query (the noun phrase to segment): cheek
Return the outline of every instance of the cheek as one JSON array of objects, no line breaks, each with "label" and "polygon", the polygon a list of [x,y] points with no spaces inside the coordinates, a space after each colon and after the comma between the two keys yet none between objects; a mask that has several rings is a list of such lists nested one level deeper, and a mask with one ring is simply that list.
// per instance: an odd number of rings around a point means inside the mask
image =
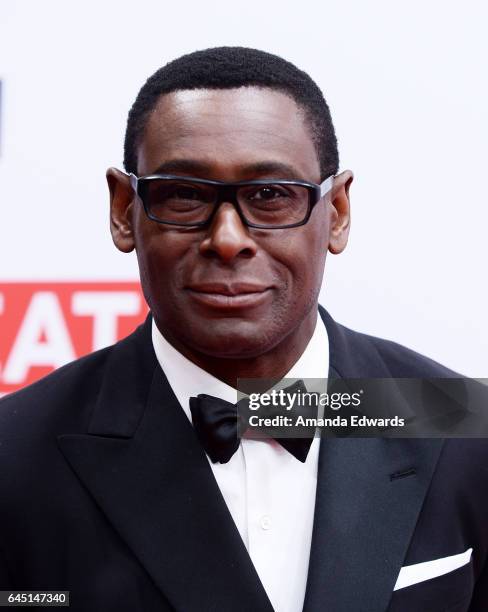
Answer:
[{"label": "cheek", "polygon": [[280,249],[276,248],[273,254],[276,261],[287,269],[290,284],[289,289],[293,291],[295,297],[294,301],[308,301],[310,297],[318,294],[323,275],[327,250],[327,237],[325,223],[317,223],[301,228],[292,229],[287,236],[283,236],[279,243]]},{"label": "cheek", "polygon": [[174,303],[177,299],[184,261],[189,249],[189,239],[183,240],[183,236],[162,235],[162,231],[153,232],[141,236],[136,245],[136,250],[142,289],[147,302],[152,310],[159,310]]},{"label": "cheek", "polygon": [[327,253],[329,244],[329,219],[325,209],[317,208],[314,212],[316,216],[311,218],[310,232],[307,238],[307,244],[306,248],[309,271],[312,277],[311,281],[316,285],[316,294],[318,295],[322,281]]}]

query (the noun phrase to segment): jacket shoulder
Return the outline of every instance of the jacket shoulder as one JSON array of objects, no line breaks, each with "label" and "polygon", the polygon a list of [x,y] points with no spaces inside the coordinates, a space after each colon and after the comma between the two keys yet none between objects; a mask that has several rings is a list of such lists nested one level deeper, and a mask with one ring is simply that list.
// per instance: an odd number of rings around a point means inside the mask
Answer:
[{"label": "jacket shoulder", "polygon": [[398,343],[393,341],[354,331],[344,326],[340,326],[353,344],[357,346],[359,350],[374,351],[383,361],[388,368],[392,378],[454,378],[461,377],[461,375],[430,358]]},{"label": "jacket shoulder", "polygon": [[319,304],[319,311],[328,332],[331,362],[331,366],[341,377],[349,378],[457,378],[461,376],[443,365],[413,350],[395,342],[356,331],[336,322],[323,306]]},{"label": "jacket shoulder", "polygon": [[59,418],[61,421],[78,406],[90,406],[90,396],[95,396],[102,380],[105,365],[115,345],[113,345],[76,360],[61,367],[38,381],[0,399],[0,429],[3,437],[10,428],[25,432],[34,430],[36,426],[41,427],[41,420],[44,424],[51,418]]},{"label": "jacket shoulder", "polygon": [[[113,390],[136,387],[140,381],[147,382],[144,377],[149,361],[151,365],[152,347],[150,340],[151,320],[149,316],[144,323],[131,334],[113,345],[85,356],[62,367],[35,383],[5,397],[0,400],[0,440],[38,440],[49,433],[64,433],[86,431],[94,408],[101,395],[109,384]],[[116,393],[114,401],[121,399]]]}]

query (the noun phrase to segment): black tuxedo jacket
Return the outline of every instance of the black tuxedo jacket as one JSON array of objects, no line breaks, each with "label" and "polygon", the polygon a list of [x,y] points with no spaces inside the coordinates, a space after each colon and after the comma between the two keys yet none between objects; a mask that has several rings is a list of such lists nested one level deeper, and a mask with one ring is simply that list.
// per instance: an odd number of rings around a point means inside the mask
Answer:
[{"label": "black tuxedo jacket", "polygon": [[[272,612],[272,608],[220,492],[203,450],[156,360],[152,347],[149,321],[120,343],[65,366],[37,383],[0,401],[0,589],[33,590],[71,590],[71,610],[87,612]],[[488,444],[486,440],[374,439],[324,439],[321,445],[312,546],[304,611],[309,612],[484,612],[488,610]],[[441,366],[397,344],[360,334],[338,325],[321,309],[330,340],[330,377],[445,377],[453,374]],[[450,573],[392,592],[401,567],[462,553],[472,547],[473,553],[470,563]]]}]

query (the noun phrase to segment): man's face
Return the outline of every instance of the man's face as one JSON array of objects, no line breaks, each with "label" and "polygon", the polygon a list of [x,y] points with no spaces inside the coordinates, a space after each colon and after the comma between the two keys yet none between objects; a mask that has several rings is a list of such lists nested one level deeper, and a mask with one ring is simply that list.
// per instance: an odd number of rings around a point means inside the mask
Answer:
[{"label": "man's face", "polygon": [[[120,204],[125,189],[112,186],[114,238],[118,247],[125,251],[136,248],[143,291],[160,330],[177,348],[212,357],[245,358],[263,355],[291,335],[309,333],[313,326],[326,255],[340,216],[327,195],[316,205],[307,224],[296,228],[267,230],[245,227],[231,202],[222,202],[209,228],[183,228],[159,224],[147,218],[141,204],[129,190],[125,206]],[[138,150],[138,176],[163,173],[232,182],[268,178],[296,179],[319,183],[321,178],[318,158],[308,125],[296,103],[286,95],[266,88],[248,87],[228,90],[202,90],[182,91],[162,96],[148,120],[144,136]]]}]

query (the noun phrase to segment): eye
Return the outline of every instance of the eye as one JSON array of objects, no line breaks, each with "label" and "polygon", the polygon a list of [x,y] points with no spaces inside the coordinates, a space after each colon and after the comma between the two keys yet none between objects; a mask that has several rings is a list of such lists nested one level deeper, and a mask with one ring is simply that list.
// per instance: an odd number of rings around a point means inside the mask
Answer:
[{"label": "eye", "polygon": [[169,191],[168,196],[173,198],[185,200],[202,200],[203,196],[202,191],[194,187],[186,185],[176,185]]},{"label": "eye", "polygon": [[247,197],[250,200],[256,200],[271,201],[276,199],[290,197],[286,190],[277,186],[273,185],[264,185],[258,189],[248,194]]}]

